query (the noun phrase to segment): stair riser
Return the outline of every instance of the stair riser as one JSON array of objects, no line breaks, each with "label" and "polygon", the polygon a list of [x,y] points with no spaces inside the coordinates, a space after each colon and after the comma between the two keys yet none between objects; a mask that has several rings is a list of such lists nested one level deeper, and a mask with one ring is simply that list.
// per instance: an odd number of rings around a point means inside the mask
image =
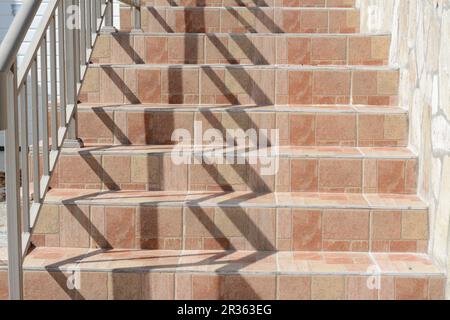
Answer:
[{"label": "stair riser", "polygon": [[217,34],[204,35],[200,34],[184,35],[139,35],[119,34],[117,35],[102,35],[97,42],[91,59],[94,63],[137,64],[244,64],[266,65],[277,64],[302,65],[387,65],[389,57],[390,36],[325,36],[315,37],[284,35],[236,35]]},{"label": "stair riser", "polygon": [[[62,154],[52,181],[52,187],[68,189],[72,188],[114,190],[197,191],[213,191],[217,190],[232,191],[279,192],[318,192],[341,193],[383,193],[412,194],[416,192],[417,184],[417,159],[382,159],[304,158],[290,159],[285,157],[273,158],[261,157],[256,164],[194,164],[194,159],[187,164],[176,164],[169,152],[166,156],[158,155],[132,155],[120,154],[112,155],[92,154],[88,152],[80,155]],[[277,173],[269,176],[261,167],[275,170],[279,166]],[[235,163],[246,159],[231,160]]]},{"label": "stair riser", "polygon": [[139,145],[156,144],[173,144],[172,135],[175,129],[187,129],[194,137],[194,129],[195,121],[201,122],[204,131],[212,127],[224,132],[228,129],[241,129],[246,131],[251,128],[268,130],[275,129],[279,130],[280,145],[309,146],[346,146],[375,147],[406,146],[408,139],[408,129],[409,123],[407,114],[386,114],[326,113],[274,112],[217,112],[213,111],[183,112],[133,111],[132,107],[126,111],[111,111],[111,108],[79,108],[79,135],[85,143],[122,144],[126,145],[133,144]]},{"label": "stair riser", "polygon": [[[142,11],[142,29],[146,32],[179,33],[212,33],[216,32],[231,33],[358,33],[360,28],[360,18],[359,11],[355,9],[340,10],[332,9],[311,9],[303,10],[299,8],[250,8],[238,7],[230,8],[184,8],[144,7]],[[121,30],[127,31],[131,29],[131,13],[129,9],[121,10]]]},{"label": "stair riser", "polygon": [[[445,278],[441,277],[421,276],[380,276],[381,290],[369,290],[367,284],[373,282],[373,276],[367,275],[362,276],[338,275],[329,276],[325,275],[262,275],[200,274],[192,272],[179,273],[171,272],[157,273],[133,271],[124,273],[103,271],[97,272],[82,271],[78,273],[81,288],[77,290],[71,290],[67,289],[66,281],[74,275],[70,272],[64,271],[24,271],[24,298],[28,300],[95,300],[136,300],[140,299],[157,300],[274,300],[379,300],[440,300],[444,299],[445,285]],[[0,271],[0,299],[7,299],[7,271]]]},{"label": "stair riser", "polygon": [[355,1],[353,0],[280,0],[204,0],[200,1],[196,0],[146,0],[141,2],[142,5],[151,6],[190,6],[209,7],[232,6],[245,6],[252,7],[256,6],[265,7],[317,7],[342,8],[349,8],[354,7]]},{"label": "stair riser", "polygon": [[35,246],[88,248],[90,247],[132,249],[197,250],[252,250],[275,251],[382,252],[427,252],[428,228],[427,211],[390,211],[362,209],[295,209],[273,208],[207,207],[119,207],[88,205],[69,205],[61,206],[48,204],[44,206],[40,219],[33,236],[33,242]]},{"label": "stair riser", "polygon": [[232,104],[236,105],[255,104],[260,106],[277,105],[347,104],[382,105],[396,105],[398,98],[398,71],[358,70],[310,70],[276,67],[246,67],[230,66],[226,68],[205,66],[177,67],[146,66],[125,67],[89,67],[79,100],[88,103],[113,103],[188,104],[215,105]]}]

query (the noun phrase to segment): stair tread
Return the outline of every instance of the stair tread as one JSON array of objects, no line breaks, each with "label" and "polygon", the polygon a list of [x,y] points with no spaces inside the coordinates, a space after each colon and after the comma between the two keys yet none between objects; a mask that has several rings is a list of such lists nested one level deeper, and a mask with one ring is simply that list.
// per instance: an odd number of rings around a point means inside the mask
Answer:
[{"label": "stair tread", "polygon": [[[397,159],[414,159],[418,157],[412,150],[407,147],[350,147],[328,146],[285,146],[261,148],[249,151],[245,148],[233,147],[228,147],[224,148],[220,146],[216,147],[206,145],[202,146],[185,146],[184,152],[201,153],[214,151],[216,154],[219,150],[222,154],[236,154],[242,156],[246,156],[254,154],[256,157],[259,154],[270,156],[278,156],[286,158],[353,158],[357,159],[368,158]],[[115,145],[85,144],[84,148],[66,148],[62,149],[62,154],[92,154],[145,155],[170,155],[176,147],[175,145]]]},{"label": "stair tread", "polygon": [[234,6],[230,5],[214,6],[179,6],[164,6],[156,5],[158,6],[150,5],[143,5],[142,8],[162,9],[181,10],[191,9],[200,10],[228,9],[256,10],[268,10],[279,9],[290,10],[294,10],[317,11],[315,10],[324,11],[330,11],[328,10],[337,11],[359,11],[359,9],[354,7],[310,7],[302,6],[304,7],[282,6]]},{"label": "stair tread", "polygon": [[356,5],[355,1],[336,1],[328,3],[326,0],[321,2],[317,1],[313,2],[309,1],[287,1],[282,2],[277,0],[236,0],[232,1],[228,0],[189,1],[183,0],[167,0],[163,1],[148,0],[141,2],[142,5],[149,6],[156,5],[166,7],[178,7],[188,5],[186,6],[207,8],[212,6],[215,7],[221,6],[236,7],[257,7],[261,8],[284,7],[302,7],[313,8],[317,7],[346,8],[352,8]]},{"label": "stair tread", "polygon": [[186,36],[190,36],[194,37],[198,35],[214,35],[250,37],[258,37],[262,36],[265,37],[269,36],[278,37],[312,37],[316,38],[329,37],[370,37],[387,36],[391,36],[391,33],[379,31],[380,32],[367,32],[365,31],[357,33],[337,33],[333,32],[327,33],[291,33],[287,32],[283,33],[272,33],[268,32],[252,33],[245,34],[236,32],[208,32],[200,33],[190,32],[192,33],[176,32],[167,33],[161,32],[156,32],[142,31],[137,34],[129,31],[120,30],[111,32],[107,31],[102,31],[100,35],[109,35],[117,37],[117,36],[130,35],[142,37],[143,36],[158,36],[169,37]]},{"label": "stair tread", "polygon": [[162,63],[154,64],[144,63],[140,64],[130,63],[93,63],[89,65],[92,68],[102,68],[106,67],[115,68],[129,68],[131,67],[135,69],[156,68],[183,68],[187,69],[204,68],[214,68],[237,69],[285,69],[302,71],[303,70],[307,71],[311,70],[324,71],[399,71],[399,66],[373,65],[305,65],[274,64],[259,64],[261,65],[253,64],[226,64],[222,63],[210,64],[206,63],[198,64],[182,64]]},{"label": "stair tread", "polygon": [[[148,250],[114,249],[109,250],[68,248],[58,248],[40,247],[33,250],[29,253],[24,262],[24,270],[63,270],[100,271],[143,272],[197,273],[232,274],[322,275],[374,275],[377,269],[379,275],[392,276],[420,276],[443,277],[445,272],[435,264],[427,254],[369,253],[313,252],[292,252],[232,251],[214,250],[210,251],[188,250]],[[0,266],[5,267],[6,254],[2,253],[5,258],[0,259]]]},{"label": "stair tread", "polygon": [[308,113],[343,113],[398,114],[405,114],[409,111],[403,107],[391,106],[343,105],[272,105],[265,106],[247,105],[194,105],[184,104],[180,105],[168,104],[117,104],[95,103],[80,103],[78,106],[81,112],[84,109],[93,109],[100,112],[105,111],[148,111],[177,112],[245,112],[249,113],[264,112],[285,112]]},{"label": "stair tread", "polygon": [[341,209],[368,209],[391,210],[427,210],[427,205],[419,196],[410,194],[405,195],[395,194],[373,194],[309,193],[278,192],[274,193],[235,192],[211,191],[103,191],[88,189],[52,189],[46,194],[45,203],[50,204],[74,204],[122,206],[142,206],[179,207],[183,206],[198,207],[230,207],[253,208],[318,208]]}]

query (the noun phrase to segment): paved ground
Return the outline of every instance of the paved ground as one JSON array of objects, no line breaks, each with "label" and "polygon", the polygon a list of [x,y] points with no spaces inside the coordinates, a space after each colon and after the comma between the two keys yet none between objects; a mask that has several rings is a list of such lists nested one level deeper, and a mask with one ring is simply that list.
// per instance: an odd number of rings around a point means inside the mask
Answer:
[{"label": "paved ground", "polygon": [[4,152],[0,151],[0,171],[4,171]]},{"label": "paved ground", "polygon": [[1,203],[0,204],[0,247],[5,246],[6,246],[6,206],[4,202],[3,202]]}]

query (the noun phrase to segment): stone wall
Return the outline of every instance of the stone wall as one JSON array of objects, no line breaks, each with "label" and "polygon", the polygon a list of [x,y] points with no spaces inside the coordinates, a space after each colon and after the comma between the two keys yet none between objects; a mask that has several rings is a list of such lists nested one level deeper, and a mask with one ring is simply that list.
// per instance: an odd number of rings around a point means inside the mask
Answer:
[{"label": "stone wall", "polygon": [[[419,194],[430,203],[430,214],[431,238],[429,251],[437,262],[450,271],[449,249],[450,244],[450,91],[450,0],[358,0],[363,14],[362,30],[366,32],[392,32],[393,39],[391,49],[391,64],[401,68],[400,104],[410,110],[410,144],[418,153],[420,157]],[[447,298],[450,299],[450,281],[447,290]]]}]

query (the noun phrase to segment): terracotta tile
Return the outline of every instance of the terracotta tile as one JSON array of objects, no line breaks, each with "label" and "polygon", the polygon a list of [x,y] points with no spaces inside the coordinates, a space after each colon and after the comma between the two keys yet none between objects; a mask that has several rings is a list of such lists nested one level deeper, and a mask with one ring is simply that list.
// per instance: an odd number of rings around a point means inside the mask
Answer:
[{"label": "terracotta tile", "polygon": [[357,192],[362,190],[362,164],[360,160],[322,159],[319,164],[319,191],[326,192]]},{"label": "terracotta tile", "polygon": [[316,144],[315,134],[316,118],[314,115],[300,115],[292,114],[290,117],[290,143],[294,145],[303,146],[308,146]]},{"label": "terracotta tile", "polygon": [[429,281],[429,290],[428,288],[429,295],[429,299],[432,300],[444,300],[445,298],[445,294],[446,280],[444,279],[435,278],[431,278],[427,281]]},{"label": "terracotta tile", "polygon": [[405,164],[403,161],[395,160],[378,160],[378,193],[404,193],[405,189]]},{"label": "terracotta tile", "polygon": [[59,220],[59,206],[55,205],[43,205],[39,215],[39,219],[38,219],[33,231],[38,234],[55,234],[59,233],[60,229]]},{"label": "terracotta tile", "polygon": [[139,300],[143,299],[143,279],[144,275],[141,273],[130,273],[112,272],[108,272],[108,300]]},{"label": "terracotta tile", "polygon": [[233,208],[216,208],[215,214],[215,218],[214,222],[216,226],[224,236],[229,237],[242,237],[248,234],[248,229],[249,225],[248,218],[246,218],[241,209]]},{"label": "terracotta tile", "polygon": [[105,237],[110,245],[114,248],[133,248],[135,245],[135,208],[109,207],[105,208],[105,219],[106,235]]},{"label": "terracotta tile", "polygon": [[349,210],[343,210],[339,211],[335,210],[325,210],[323,216],[323,235],[324,239],[337,240],[367,240],[369,236],[369,214],[367,211]]},{"label": "terracotta tile", "polygon": [[312,104],[312,85],[313,77],[312,72],[293,71],[289,71],[288,75],[289,77],[289,104]]},{"label": "terracotta tile", "polygon": [[80,280],[80,287],[76,293],[76,299],[80,300],[107,300],[108,296],[108,274],[105,272],[79,272]]},{"label": "terracotta tile", "polygon": [[404,211],[402,214],[402,239],[407,240],[428,240],[429,234],[428,215],[428,211]]},{"label": "terracotta tile", "polygon": [[374,211],[372,214],[372,240],[397,240],[401,238],[401,226],[402,214],[401,212],[387,211]]},{"label": "terracotta tile", "polygon": [[220,236],[216,231],[215,233],[214,218],[214,208],[185,208],[184,211],[185,235],[189,237],[190,236]]},{"label": "terracotta tile", "polygon": [[134,41],[133,37],[128,34],[113,34],[111,41],[111,59],[110,63],[129,64],[135,62],[135,52],[133,47]]},{"label": "terracotta tile", "polygon": [[360,96],[377,95],[377,80],[375,72],[365,71],[358,71],[353,73],[353,90],[352,92],[354,96]]},{"label": "terracotta tile", "polygon": [[377,87],[378,88],[377,93],[380,95],[397,95],[398,93],[398,85],[399,77],[398,72],[394,72],[390,71],[383,72],[379,71],[377,77],[378,84]]},{"label": "terracotta tile", "polygon": [[133,144],[148,144],[151,140],[151,133],[148,128],[151,128],[153,119],[151,114],[147,113],[136,113],[127,113],[127,139]]},{"label": "terracotta tile", "polygon": [[138,212],[137,231],[138,235],[145,237],[155,238],[159,236],[164,237],[177,237],[181,236],[182,210],[181,208],[140,208]]},{"label": "terracotta tile", "polygon": [[192,274],[175,273],[175,284],[176,288],[175,293],[175,300],[191,300],[193,299],[193,295],[192,290],[193,292],[192,279]]},{"label": "terracotta tile", "polygon": [[79,135],[83,140],[85,142],[92,142],[97,143],[112,142],[113,130],[114,129],[110,127],[110,123],[113,123],[113,113],[104,111],[100,108],[93,110],[93,113],[89,112],[78,112],[78,125]]},{"label": "terracotta tile", "polygon": [[168,63],[168,43],[167,45],[168,38],[164,37],[146,37],[145,39],[146,63],[153,64],[151,63],[158,64]]},{"label": "terracotta tile", "polygon": [[380,280],[379,300],[387,301],[388,300],[395,300],[395,278],[390,276],[382,276]]},{"label": "terracotta tile", "polygon": [[359,12],[355,10],[349,11],[340,11],[334,10],[336,11],[330,11],[329,16],[329,32],[340,33],[350,33],[359,31],[360,17]]},{"label": "terracotta tile", "polygon": [[175,297],[174,289],[175,285],[175,275],[172,273],[147,273],[144,275],[143,294],[143,298],[146,300],[173,300]]},{"label": "terracotta tile", "polygon": [[299,65],[305,65],[311,63],[311,39],[307,38],[296,38],[292,37],[287,39],[287,54],[288,64]]},{"label": "terracotta tile", "polygon": [[292,159],[291,162],[291,188],[292,192],[318,192],[318,160],[302,160]]},{"label": "terracotta tile", "polygon": [[186,64],[202,64],[204,60],[204,37],[196,35],[191,35],[187,34],[182,37],[168,37],[168,51],[169,63]]},{"label": "terracotta tile", "polygon": [[221,286],[220,281],[220,277],[217,275],[192,275],[192,298],[195,300],[203,300],[220,299],[220,288]]},{"label": "terracotta tile", "polygon": [[427,300],[428,296],[428,280],[419,278],[407,278],[395,277],[395,296],[396,300]]},{"label": "terracotta tile", "polygon": [[244,235],[246,239],[249,243],[246,249],[249,250],[276,251],[276,209],[252,208],[247,209],[247,214],[249,218],[249,224],[248,231],[247,235]]},{"label": "terracotta tile", "polygon": [[131,181],[135,183],[145,183],[149,185],[150,190],[156,189],[160,189],[160,174],[161,176],[160,168],[161,160],[157,157],[139,156],[135,156],[131,158]]},{"label": "terracotta tile", "polygon": [[32,271],[24,271],[24,300],[69,300],[75,298],[75,290],[70,290],[67,286],[67,281],[70,274],[61,272]]},{"label": "terracotta tile", "polygon": [[301,26],[300,33],[311,32],[325,32],[328,28],[328,16],[327,12],[323,11],[316,11],[312,10],[307,12],[303,11],[297,11],[300,16]]},{"label": "terracotta tile", "polygon": [[137,70],[138,91],[137,96],[141,103],[161,103],[161,75],[159,70]]},{"label": "terracotta tile", "polygon": [[266,276],[243,275],[225,275],[220,277],[221,281],[220,294],[221,299],[226,300],[274,300],[276,292],[276,281],[275,276],[265,275]]},{"label": "terracotta tile", "polygon": [[312,59],[315,63],[320,64],[333,64],[337,65],[346,63],[346,57],[347,53],[346,42],[347,42],[346,38],[327,38],[312,38]]},{"label": "terracotta tile", "polygon": [[90,224],[91,248],[109,248],[112,246],[108,242],[105,237],[105,208],[102,206],[91,206],[90,213]]},{"label": "terracotta tile", "polygon": [[114,68],[110,66],[105,66],[100,69],[100,101],[103,103],[123,103],[124,99],[123,90],[124,92],[124,71],[119,68]]},{"label": "terracotta tile", "polygon": [[6,270],[1,270],[0,273],[0,300],[6,300],[9,298],[8,283],[8,274]]},{"label": "terracotta tile", "polygon": [[316,103],[335,103],[339,102],[338,98],[341,98],[343,102],[349,101],[350,89],[351,84],[350,79],[350,72],[326,71],[315,71],[313,79],[313,101]]},{"label": "terracotta tile", "polygon": [[103,167],[104,171],[103,181],[107,187],[114,190],[121,189],[119,184],[127,183],[131,182],[130,172],[131,160],[129,156],[108,156],[104,155],[103,158]]},{"label": "terracotta tile", "polygon": [[346,300],[378,300],[378,289],[371,289],[369,285],[370,277],[359,277],[351,276],[346,278]]},{"label": "terracotta tile", "polygon": [[60,209],[60,239],[62,247],[68,247],[89,248],[90,244],[90,234],[89,236],[90,228],[90,214],[88,206],[66,205]]},{"label": "terracotta tile", "polygon": [[162,164],[162,170],[164,174],[161,178],[161,189],[163,190],[182,191],[187,190],[188,186],[188,165],[175,165],[170,157],[164,157]]},{"label": "terracotta tile", "polygon": [[356,143],[356,117],[353,115],[317,115],[317,122],[316,137],[318,145],[345,145],[354,146]]},{"label": "terracotta tile", "polygon": [[397,115],[386,115],[385,120],[384,133],[385,139],[402,140],[406,140],[408,136],[408,119],[406,115]]},{"label": "terracotta tile", "polygon": [[278,293],[277,298],[281,300],[311,300],[311,277],[291,276],[279,276],[278,285]]},{"label": "terracotta tile", "polygon": [[311,300],[345,300],[345,278],[342,276],[313,276],[311,284]]},{"label": "terracotta tile", "polygon": [[65,183],[82,184],[95,184],[100,183],[102,175],[101,161],[99,156],[95,156],[83,154],[83,156],[69,156],[63,155],[59,162],[59,168],[58,177],[60,181]]},{"label": "terracotta tile", "polygon": [[322,213],[319,211],[292,210],[292,219],[293,229],[292,233],[293,243],[293,250],[300,251],[320,251],[322,248]]},{"label": "terracotta tile", "polygon": [[102,35],[97,38],[91,58],[92,62],[97,63],[101,63],[110,62],[111,54],[111,39],[113,38],[106,35]]}]

